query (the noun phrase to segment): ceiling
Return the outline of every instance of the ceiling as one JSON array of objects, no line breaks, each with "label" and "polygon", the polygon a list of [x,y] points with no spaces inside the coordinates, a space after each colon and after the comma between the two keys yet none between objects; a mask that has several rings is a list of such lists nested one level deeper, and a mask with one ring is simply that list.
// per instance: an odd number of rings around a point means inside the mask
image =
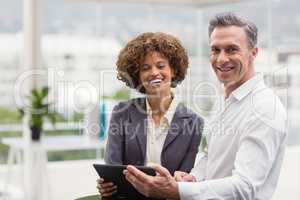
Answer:
[{"label": "ceiling", "polygon": [[[226,4],[232,3],[245,2],[250,0],[83,0],[86,1],[92,1],[104,3],[113,3],[132,4],[146,4],[154,6],[157,5],[180,6],[199,7],[204,7],[208,6]],[[82,0],[70,0],[73,1],[84,1]]]}]

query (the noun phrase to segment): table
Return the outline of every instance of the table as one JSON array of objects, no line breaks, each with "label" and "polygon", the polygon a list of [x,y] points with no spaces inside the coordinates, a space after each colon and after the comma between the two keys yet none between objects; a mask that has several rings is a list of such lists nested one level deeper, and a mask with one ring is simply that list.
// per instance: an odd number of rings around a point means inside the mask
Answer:
[{"label": "table", "polygon": [[[97,139],[91,139],[87,136],[77,136],[71,135],[73,136],[45,136],[41,137],[40,146],[46,151],[61,151],[76,150],[97,149],[103,149],[105,146],[105,141],[95,140]],[[2,138],[2,143],[10,147],[10,149],[20,150],[24,150],[25,148],[25,143],[22,137],[10,137],[8,138]]]},{"label": "table", "polygon": [[91,196],[87,196],[76,199],[74,200],[101,200],[101,199],[100,195],[89,195]]},{"label": "table", "polygon": [[[7,163],[8,164],[6,182],[4,192],[6,192],[10,180],[12,164],[16,162],[21,168],[24,167],[24,173],[21,174],[21,178],[23,181],[23,191],[25,191],[25,195],[26,199],[33,199],[31,200],[40,199],[49,199],[50,191],[50,187],[48,183],[47,166],[47,152],[52,151],[84,150],[91,149],[95,149],[100,151],[105,148],[105,141],[101,141],[96,139],[92,139],[85,135],[81,136],[73,136],[43,136],[39,142],[31,142],[29,146],[22,137],[18,137],[2,138],[1,142],[9,147],[9,153]],[[45,185],[46,191],[41,190],[41,185]],[[29,153],[21,155],[25,151],[29,152]],[[44,193],[48,195],[42,194]]]}]

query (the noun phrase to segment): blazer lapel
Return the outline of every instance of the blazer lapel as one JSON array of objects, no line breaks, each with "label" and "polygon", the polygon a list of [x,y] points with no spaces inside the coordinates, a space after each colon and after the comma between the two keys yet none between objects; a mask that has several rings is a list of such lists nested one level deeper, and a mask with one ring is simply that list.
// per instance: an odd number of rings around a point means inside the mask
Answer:
[{"label": "blazer lapel", "polygon": [[187,108],[182,104],[179,104],[176,109],[176,111],[174,114],[174,116],[171,122],[170,129],[169,127],[168,133],[165,140],[163,148],[163,151],[171,144],[173,140],[175,140],[178,135],[182,133],[185,123],[187,123],[189,116],[187,112]]},{"label": "blazer lapel", "polygon": [[143,158],[147,157],[146,156],[146,152],[147,134],[147,120],[146,107],[146,103],[144,98],[139,98],[134,100],[134,108],[130,113],[131,123],[129,129],[130,130],[135,130],[130,134],[134,134],[135,135],[131,135],[132,139],[136,137],[137,140],[142,153]]}]

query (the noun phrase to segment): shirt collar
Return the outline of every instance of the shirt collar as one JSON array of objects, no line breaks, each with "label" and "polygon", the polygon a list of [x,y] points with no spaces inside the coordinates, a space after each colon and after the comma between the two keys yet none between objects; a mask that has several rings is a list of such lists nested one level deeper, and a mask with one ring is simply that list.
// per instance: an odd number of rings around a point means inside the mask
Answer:
[{"label": "shirt collar", "polygon": [[249,94],[254,88],[258,83],[262,81],[263,84],[263,74],[259,73],[256,74],[256,75],[241,85],[241,86],[234,90],[230,96],[232,95],[233,97],[239,101]]},{"label": "shirt collar", "polygon": [[[178,100],[172,92],[172,94],[173,98],[169,107],[167,111],[164,116],[165,120],[166,118],[169,125],[170,125],[176,110],[178,103],[179,103]],[[152,117],[152,111],[149,103],[147,98],[146,97],[146,101],[147,115],[150,117]]]}]

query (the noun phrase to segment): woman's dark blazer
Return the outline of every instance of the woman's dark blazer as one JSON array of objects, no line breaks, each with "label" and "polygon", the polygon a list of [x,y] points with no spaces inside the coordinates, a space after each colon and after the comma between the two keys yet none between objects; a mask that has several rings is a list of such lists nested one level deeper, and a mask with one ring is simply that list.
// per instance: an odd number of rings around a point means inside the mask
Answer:
[{"label": "woman's dark blazer", "polygon": [[[105,162],[108,164],[121,164],[144,165],[146,156],[147,130],[147,123],[146,102],[146,98],[136,98],[128,101],[120,103],[114,107],[108,131],[108,138],[105,155]],[[190,172],[194,164],[195,158],[198,151],[204,124],[203,119],[180,103],[177,107],[165,140],[161,154],[161,162],[162,166],[166,167],[172,175],[176,171],[181,171]]]}]

